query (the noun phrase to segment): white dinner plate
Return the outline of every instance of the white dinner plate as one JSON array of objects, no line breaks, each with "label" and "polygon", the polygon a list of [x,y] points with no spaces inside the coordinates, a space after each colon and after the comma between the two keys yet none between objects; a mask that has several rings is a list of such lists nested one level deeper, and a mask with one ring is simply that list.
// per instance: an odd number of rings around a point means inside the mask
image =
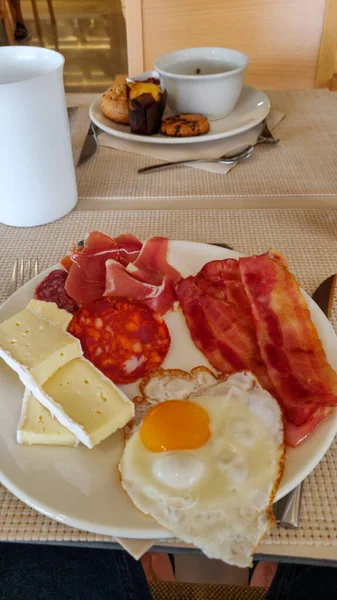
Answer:
[{"label": "white dinner plate", "polygon": [[[265,93],[251,86],[244,85],[238,101],[232,113],[226,118],[216,121],[210,121],[210,131],[206,134],[201,136],[181,138],[172,138],[159,134],[151,136],[138,135],[131,133],[129,126],[116,123],[105,117],[101,111],[101,102],[102,96],[97,97],[93,102],[89,110],[89,114],[92,121],[101,129],[109,134],[132,141],[161,144],[175,144],[198,143],[207,142],[232,136],[250,129],[264,120],[270,112],[270,101]],[[173,113],[168,110],[164,113],[164,117]]]},{"label": "white dinner plate", "polygon": [[[16,429],[19,418],[23,393],[23,387],[17,376],[2,360],[0,366],[0,478],[2,483],[22,501],[46,515],[71,526],[96,533],[128,538],[148,538],[173,537],[152,519],[144,515],[136,509],[121,488],[116,467],[123,449],[122,433],[118,432],[91,450],[82,445],[77,448],[39,446],[21,446],[16,443]],[[337,410],[332,415],[324,420],[301,447],[287,450],[285,472],[277,496],[277,500],[287,493],[305,478],[319,462],[329,447],[337,430]],[[172,344],[168,355],[163,364],[163,368],[178,368],[189,370],[198,365],[210,366],[207,360],[194,345],[181,313],[170,311],[165,317],[172,336]],[[178,269],[184,277],[198,272],[205,263],[211,260],[231,257],[238,258],[238,254],[232,251],[200,243],[174,241],[170,243],[169,262]],[[305,294],[314,321],[331,365],[337,369],[337,338],[331,325],[317,305]],[[33,296],[36,285],[47,275],[46,271],[21,288],[0,307],[0,321],[8,318],[25,307]],[[137,384],[122,387],[132,395],[136,392]]]}]

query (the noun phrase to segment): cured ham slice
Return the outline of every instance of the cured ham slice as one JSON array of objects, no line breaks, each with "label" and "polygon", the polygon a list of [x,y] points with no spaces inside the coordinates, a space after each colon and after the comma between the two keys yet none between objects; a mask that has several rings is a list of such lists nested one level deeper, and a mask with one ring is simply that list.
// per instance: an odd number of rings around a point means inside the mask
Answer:
[{"label": "cured ham slice", "polygon": [[179,272],[167,262],[167,255],[169,244],[169,239],[162,237],[151,237],[145,242],[139,255],[135,262],[129,264],[127,268],[130,273],[137,279],[153,285],[160,285],[165,277],[170,281],[174,282],[178,281],[181,276]]},{"label": "cured ham slice", "polygon": [[132,276],[121,263],[111,259],[106,262],[106,285],[104,295],[110,297],[126,297],[134,299],[146,305],[156,312],[161,315],[165,314],[172,306],[176,298],[172,285],[165,277],[163,282],[158,286],[139,281]]},{"label": "cured ham slice", "polygon": [[320,339],[310,316],[309,310],[295,278],[289,271],[283,257],[276,253],[270,252],[262,255],[239,259],[239,268],[245,290],[251,306],[260,351],[271,381],[288,420],[295,425],[301,426],[314,416],[320,406],[337,406],[337,375],[328,362]]},{"label": "cured ham slice", "polygon": [[118,259],[121,264],[126,265],[135,261],[138,257],[143,245],[141,241],[137,237],[130,233],[126,233],[114,238],[118,246],[119,252],[119,257]]},{"label": "cured ham slice", "polygon": [[189,277],[178,282],[176,286],[176,292],[194,343],[216,369],[222,373],[230,373],[242,370],[251,370],[266,389],[271,390],[272,386],[269,379],[259,351],[252,314],[240,277],[237,261],[230,259],[219,261],[213,261],[205,266],[198,275]]},{"label": "cured ham slice", "polygon": [[108,259],[115,259],[119,257],[119,250],[118,243],[113,239],[105,235],[98,232],[92,232],[89,236],[86,245],[81,251],[73,253],[71,257],[72,263],[67,279],[65,287],[67,294],[78,304],[84,304],[98,299],[102,297],[105,291],[106,269],[105,264]]}]

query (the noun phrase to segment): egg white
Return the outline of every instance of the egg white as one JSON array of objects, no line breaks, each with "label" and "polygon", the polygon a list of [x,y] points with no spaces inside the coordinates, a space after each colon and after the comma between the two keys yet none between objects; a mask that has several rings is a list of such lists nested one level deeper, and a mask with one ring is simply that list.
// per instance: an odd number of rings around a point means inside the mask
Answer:
[{"label": "egg white", "polygon": [[254,549],[266,531],[271,517],[271,503],[282,473],[284,452],[282,415],[277,401],[267,392],[260,387],[251,373],[240,373],[229,377],[226,381],[202,391],[203,395],[188,398],[193,402],[203,407],[210,417],[210,438],[198,449],[156,453],[147,449],[142,442],[139,430],[134,432],[126,444],[119,468],[123,487],[136,506],[143,512],[150,515],[179,538],[200,548],[208,555],[242,567],[250,564]]}]

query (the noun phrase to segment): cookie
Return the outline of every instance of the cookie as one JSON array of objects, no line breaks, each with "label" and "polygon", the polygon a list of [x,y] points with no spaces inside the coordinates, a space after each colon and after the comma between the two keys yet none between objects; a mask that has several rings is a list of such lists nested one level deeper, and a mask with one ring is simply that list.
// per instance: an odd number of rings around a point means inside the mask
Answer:
[{"label": "cookie", "polygon": [[199,136],[205,134],[209,131],[210,127],[209,121],[205,116],[198,114],[179,114],[181,115],[176,115],[163,119],[161,126],[161,134],[172,137],[184,137]]}]

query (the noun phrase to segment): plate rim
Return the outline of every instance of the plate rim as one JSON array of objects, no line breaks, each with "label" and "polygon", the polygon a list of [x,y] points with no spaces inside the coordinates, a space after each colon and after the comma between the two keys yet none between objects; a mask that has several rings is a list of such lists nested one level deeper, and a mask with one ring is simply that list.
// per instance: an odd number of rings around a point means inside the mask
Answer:
[{"label": "plate rim", "polygon": [[[264,116],[258,118],[253,122],[234,129],[230,131],[216,133],[204,136],[200,136],[181,138],[159,137],[138,135],[127,132],[120,131],[104,124],[95,116],[94,112],[99,106],[103,94],[96,97],[92,102],[89,108],[89,115],[94,124],[107,134],[126,140],[130,142],[150,143],[162,145],[178,145],[196,143],[203,143],[210,142],[235,136],[251,129],[263,121],[268,115],[271,109],[271,101],[265,92],[254,86],[244,84],[242,89],[246,88],[255,92],[259,92],[264,97],[266,104],[265,110],[261,114]],[[234,106],[233,112],[236,110]]]},{"label": "plate rim", "polygon": [[[23,491],[6,475],[0,468],[0,482],[20,500],[35,510],[56,521],[78,529],[98,534],[131,539],[171,539],[175,537],[172,533],[168,532],[153,520],[153,525],[150,529],[132,528],[132,529],[107,526],[84,519],[79,519],[58,513],[54,509]],[[319,449],[297,475],[293,476],[293,482],[289,481],[280,494],[280,487],[274,501],[279,500],[292,490],[304,480],[320,462],[330,447],[337,432],[337,408],[326,418],[326,422],[332,421],[329,429]],[[8,307],[22,292],[32,282],[42,280],[50,271],[63,267],[59,263],[44,270],[20,288],[0,305],[0,318],[4,308]],[[332,333],[336,338],[336,348],[337,346],[337,338],[336,333],[331,323],[320,308],[308,294],[302,289],[309,308],[313,308],[325,321]],[[211,247],[215,250],[216,246],[205,243],[186,240],[173,240],[169,241],[184,246],[197,246],[200,250]],[[242,253],[227,249],[217,247],[219,251],[225,251],[237,259]],[[206,262],[213,260],[221,260],[221,258],[206,257]],[[12,309],[14,315],[16,309]]]}]

